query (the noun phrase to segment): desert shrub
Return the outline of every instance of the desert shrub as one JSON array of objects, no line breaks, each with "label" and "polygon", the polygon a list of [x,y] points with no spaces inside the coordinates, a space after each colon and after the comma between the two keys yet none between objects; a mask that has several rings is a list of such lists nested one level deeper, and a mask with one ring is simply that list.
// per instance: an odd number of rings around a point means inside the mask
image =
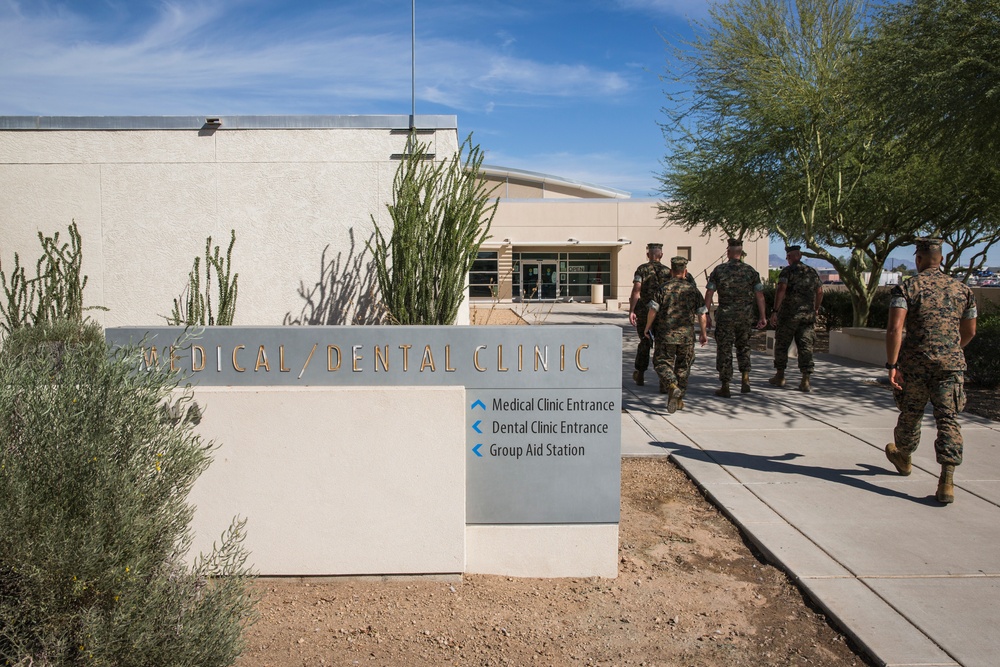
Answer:
[{"label": "desert shrub", "polygon": [[1000,309],[994,306],[980,316],[977,322],[977,334],[964,350],[967,364],[966,378],[972,383],[988,388],[994,388],[1000,386]]},{"label": "desert shrub", "polygon": [[[97,326],[56,322],[13,330],[0,350],[0,663],[11,665],[57,666],[83,664],[147,667],[233,664],[243,647],[243,631],[252,614],[254,601],[249,592],[242,522],[234,521],[217,548],[188,565],[183,561],[193,539],[188,526],[194,509],[185,500],[197,476],[208,467],[213,446],[202,441],[187,418],[171,418],[164,409],[177,387],[177,377],[164,370],[137,372],[139,351],[124,349],[110,355]],[[184,415],[190,396],[173,402],[173,413]]]},{"label": "desert shrub", "polygon": [[[186,285],[180,296],[174,299],[172,314],[165,318],[169,325],[203,326],[208,325],[232,326],[235,316],[235,310],[238,293],[238,273],[232,273],[232,254],[236,239],[235,230],[231,230],[231,240],[225,256],[221,255],[220,247],[216,245],[213,251],[211,235],[206,239],[204,272],[204,289],[201,280],[201,258],[196,256]],[[217,284],[216,307],[212,306],[212,283],[213,273]]]},{"label": "desert shrub", "polygon": [[820,324],[828,332],[832,330],[851,326],[853,321],[853,307],[850,295],[846,290],[837,290],[825,289],[818,319]]},{"label": "desert shrub", "polygon": [[884,287],[877,290],[872,299],[867,322],[867,327],[886,329],[888,322],[889,303],[891,296],[891,287]]},{"label": "desert shrub", "polygon": [[372,217],[375,238],[366,245],[373,254],[374,269],[387,318],[393,324],[443,325],[453,323],[465,296],[469,270],[489,232],[499,199],[490,200],[490,191],[479,173],[485,155],[470,135],[451,159],[439,162],[429,159],[427,145],[418,142],[415,134],[410,135],[406,155],[400,163],[393,184],[393,201],[387,206],[392,225],[390,236],[386,236]]},{"label": "desert shrub", "polygon": [[[836,329],[853,326],[853,307],[850,294],[847,290],[826,288],[824,292],[823,302],[820,309],[819,324],[825,328],[827,332]],[[888,306],[892,288],[879,288],[873,297],[868,316],[866,326],[876,328],[886,328],[888,321]]]},{"label": "desert shrub", "polygon": [[776,283],[769,280],[763,283],[763,291],[765,302],[765,312],[769,315],[774,311],[774,302],[776,290]]},{"label": "desert shrub", "polygon": [[0,287],[3,293],[0,303],[0,332],[8,334],[19,328],[58,320],[83,321],[85,311],[94,308],[83,308],[83,294],[88,278],[82,274],[82,240],[74,220],[68,228],[70,241],[60,244],[58,231],[51,238],[38,233],[42,254],[35,264],[36,272],[34,277],[29,279],[18,254],[14,254],[14,264],[9,277],[0,266]]}]

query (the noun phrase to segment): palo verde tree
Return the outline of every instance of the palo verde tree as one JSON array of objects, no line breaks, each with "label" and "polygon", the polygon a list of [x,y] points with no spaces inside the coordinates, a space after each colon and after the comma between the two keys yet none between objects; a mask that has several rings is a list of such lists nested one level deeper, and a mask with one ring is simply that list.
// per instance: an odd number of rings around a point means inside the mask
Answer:
[{"label": "palo verde tree", "polygon": [[984,264],[988,250],[1000,241],[1000,169],[995,158],[1000,141],[1000,65],[994,55],[1000,50],[1000,0],[909,0],[882,6],[860,60],[856,78],[860,93],[882,112],[876,128],[881,140],[897,142],[901,150],[919,159],[931,156],[940,167],[925,184],[943,197],[940,213],[927,219],[927,233],[943,237],[950,248],[945,257],[943,268],[967,277]]},{"label": "palo verde tree", "polygon": [[960,198],[975,189],[966,181],[942,178],[948,167],[937,155],[906,150],[905,137],[885,132],[883,110],[858,83],[868,31],[864,3],[856,0],[732,0],[711,10],[711,20],[701,26],[703,34],[680,59],[687,69],[678,79],[691,85],[686,94],[668,96],[664,129],[670,148],[661,180],[662,212],[669,224],[733,234],[776,234],[786,241],[806,245],[806,256],[828,260],[838,271],[852,298],[854,325],[864,326],[884,263],[892,251],[923,233],[943,233],[966,226],[977,212]]},{"label": "palo verde tree", "polygon": [[378,285],[389,320],[395,324],[450,324],[454,322],[463,299],[468,273],[482,243],[486,240],[499,200],[490,201],[490,192],[479,174],[484,156],[478,145],[473,145],[471,135],[465,140],[457,153],[447,161],[433,161],[427,153],[427,147],[417,141],[415,133],[410,135],[407,152],[396,173],[393,185],[393,201],[387,206],[393,226],[390,237],[386,237],[375,222],[375,236],[367,246],[373,253]]}]

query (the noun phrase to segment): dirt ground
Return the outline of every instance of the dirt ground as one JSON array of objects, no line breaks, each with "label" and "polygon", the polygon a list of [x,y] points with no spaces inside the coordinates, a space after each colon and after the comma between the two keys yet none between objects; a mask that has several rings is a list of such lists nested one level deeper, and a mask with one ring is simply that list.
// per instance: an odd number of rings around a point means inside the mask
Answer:
[{"label": "dirt ground", "polygon": [[[446,578],[349,578],[326,580],[260,580],[256,585],[262,596],[258,621],[248,633],[249,647],[237,667],[344,665],[447,665],[492,666],[511,665],[694,666],[701,667],[821,665],[833,667],[870,664],[802,595],[783,572],[765,563],[744,541],[738,530],[702,496],[690,480],[667,459],[623,459],[618,578],[528,579],[480,575]],[[969,412],[1000,421],[1000,391],[969,387]],[[525,324],[524,320],[507,308],[472,309],[472,324]],[[818,335],[817,351],[827,351],[827,336]],[[762,331],[754,337],[754,346],[765,349]]]},{"label": "dirt ground", "polygon": [[590,578],[534,579],[473,575],[453,580],[427,579],[260,580],[260,619],[248,634],[250,647],[238,663],[239,667],[343,665],[383,665],[389,667],[424,665],[592,665],[697,666],[701,667],[813,665],[839,666],[867,664],[814,608],[781,571],[764,563],[743,541],[737,529],[706,500],[682,472],[664,458],[623,459],[619,576],[615,579]]}]

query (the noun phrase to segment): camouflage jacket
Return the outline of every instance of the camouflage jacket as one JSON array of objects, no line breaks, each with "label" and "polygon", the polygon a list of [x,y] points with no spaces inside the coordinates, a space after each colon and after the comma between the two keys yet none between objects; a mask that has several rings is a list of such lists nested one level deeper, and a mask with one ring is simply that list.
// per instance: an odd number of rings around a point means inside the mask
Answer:
[{"label": "camouflage jacket", "polygon": [[719,304],[716,315],[744,318],[756,320],[756,292],[762,291],[763,287],[758,272],[750,266],[739,260],[731,260],[723,264],[717,265],[710,275],[705,289],[717,292]]},{"label": "camouflage jacket", "polygon": [[661,263],[652,261],[641,265],[636,269],[633,282],[641,282],[640,296],[635,306],[635,313],[644,313],[648,310],[650,302],[661,285],[670,278],[670,267]]},{"label": "camouflage jacket", "polygon": [[815,308],[816,292],[821,287],[822,282],[816,270],[802,262],[782,268],[778,278],[778,283],[787,285],[779,313],[779,319],[792,319],[812,321],[815,317]]},{"label": "camouflage jacket", "polygon": [[668,343],[687,343],[693,341],[692,325],[698,314],[707,312],[701,292],[685,279],[670,279],[662,285],[650,303],[650,307],[657,312],[652,329],[657,340]]},{"label": "camouflage jacket", "polygon": [[890,308],[903,308],[907,311],[905,319],[905,334],[899,356],[899,362],[904,372],[912,371],[966,370],[965,357],[960,345],[960,324],[962,319],[972,319],[978,317],[974,294],[968,286],[934,268],[925,270],[893,288],[890,301]]}]

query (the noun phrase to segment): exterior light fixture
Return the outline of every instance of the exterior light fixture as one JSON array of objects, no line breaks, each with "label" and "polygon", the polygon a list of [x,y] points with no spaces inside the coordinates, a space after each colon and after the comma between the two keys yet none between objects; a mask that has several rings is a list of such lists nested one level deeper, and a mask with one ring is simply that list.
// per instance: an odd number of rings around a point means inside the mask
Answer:
[{"label": "exterior light fixture", "polygon": [[216,129],[221,126],[221,119],[217,117],[207,117],[205,120],[205,125],[208,127],[214,128]]},{"label": "exterior light fixture", "polygon": [[624,244],[631,244],[632,242],[631,240],[624,237],[618,238],[618,242]]},{"label": "exterior light fixture", "polygon": [[574,244],[578,244],[580,242],[578,239],[571,237],[570,237],[567,242],[570,243]]}]

